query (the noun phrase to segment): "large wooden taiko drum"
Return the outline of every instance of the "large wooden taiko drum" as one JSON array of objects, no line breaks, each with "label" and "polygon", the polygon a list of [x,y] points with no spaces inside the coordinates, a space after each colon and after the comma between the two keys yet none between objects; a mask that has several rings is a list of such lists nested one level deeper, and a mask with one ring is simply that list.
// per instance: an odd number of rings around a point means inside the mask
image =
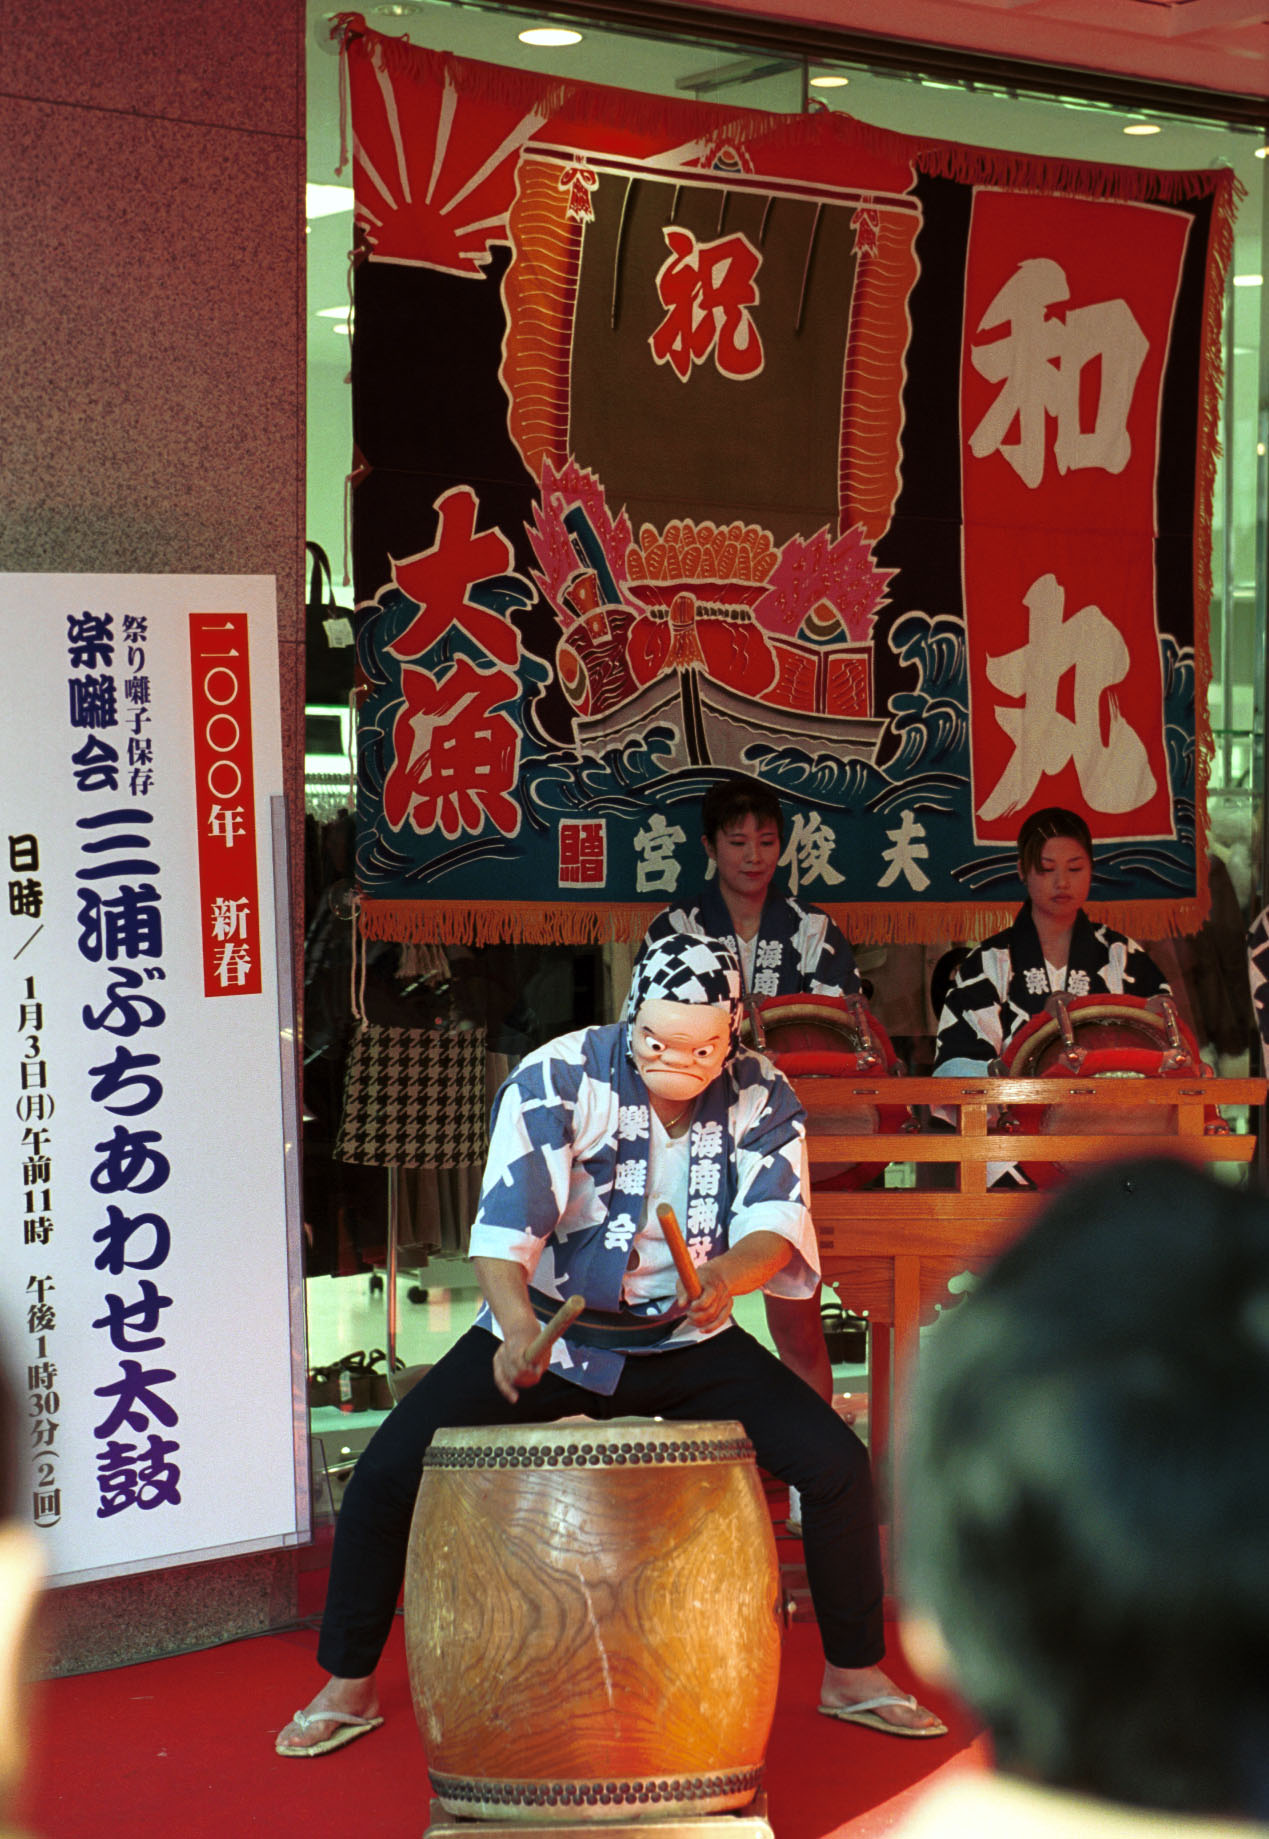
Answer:
[{"label": "large wooden taiko drum", "polygon": [[[1003,1069],[1008,1077],[1163,1077],[1200,1078],[1208,1073],[1194,1037],[1169,998],[1095,994],[1069,998],[1059,995],[1014,1036],[1003,1057]],[[1086,1108],[1075,1105],[1039,1105],[1013,1107],[1012,1125],[1023,1134],[1079,1134],[1090,1130],[1121,1135],[1170,1133],[1176,1124],[1172,1112],[1148,1105],[1104,1111],[1091,1126]],[[1060,1164],[1025,1163],[1024,1172],[1040,1188],[1055,1186],[1066,1174]],[[1209,1115],[1222,1128],[1214,1109]]]},{"label": "large wooden taiko drum", "polygon": [[[757,1004],[764,1040],[764,1051],[795,1084],[804,1077],[896,1076],[904,1071],[888,1035],[859,995],[845,998],[811,994],[770,997]],[[907,1106],[879,1104],[863,1096],[828,1117],[821,1117],[820,1127],[842,1134],[894,1133],[915,1128]],[[821,1191],[863,1188],[885,1170],[886,1163],[813,1165],[813,1186]],[[743,1033],[752,1044],[753,1030],[750,1024]]]},{"label": "large wooden taiko drum", "polygon": [[779,1673],[779,1576],[772,1529],[751,1446],[739,1423],[622,1420],[439,1431],[427,1454],[411,1532],[405,1592],[406,1644],[412,1691],[434,1791],[451,1814],[529,1822],[577,1822],[715,1813],[746,1806],[760,1785]]}]

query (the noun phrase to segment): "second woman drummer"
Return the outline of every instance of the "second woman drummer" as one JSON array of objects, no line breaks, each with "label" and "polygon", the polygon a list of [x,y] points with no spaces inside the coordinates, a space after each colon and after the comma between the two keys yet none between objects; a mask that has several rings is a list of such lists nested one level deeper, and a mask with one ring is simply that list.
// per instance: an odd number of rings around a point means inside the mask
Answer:
[{"label": "second woman drummer", "polygon": [[[741,962],[746,999],[799,994],[843,997],[862,988],[850,944],[828,915],[772,888],[784,843],[783,813],[777,795],[759,782],[733,776],[712,784],[702,803],[702,843],[717,877],[690,906],[670,908],[652,919],[642,949],[673,932],[733,940]],[[780,1359],[829,1403],[833,1392],[832,1370],[824,1338],[818,1289],[813,1299],[796,1300],[765,1296],[768,1329]]]},{"label": "second woman drummer", "polygon": [[1087,824],[1079,814],[1056,806],[1033,812],[1023,823],[1018,836],[1019,872],[1027,897],[1010,926],[970,951],[958,967],[939,1016],[934,1067],[935,1074],[982,1076],[989,1064],[1004,1054],[1014,1036],[1031,1018],[1043,1012],[1051,994],[1059,991],[1072,997],[1092,994],[1129,995],[1145,998],[1170,991],[1165,977],[1141,944],[1105,925],[1094,924],[1084,911],[1093,872],[1092,840]]}]

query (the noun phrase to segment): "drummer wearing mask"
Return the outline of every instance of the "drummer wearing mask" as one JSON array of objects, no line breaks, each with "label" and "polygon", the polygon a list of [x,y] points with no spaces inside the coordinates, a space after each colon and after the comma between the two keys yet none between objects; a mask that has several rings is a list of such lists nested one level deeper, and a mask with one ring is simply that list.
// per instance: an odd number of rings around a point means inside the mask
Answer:
[{"label": "drummer wearing mask", "polygon": [[[805,1113],[780,1071],[740,1043],[741,985],[735,954],[726,943],[673,934],[645,952],[634,970],[630,1022],[576,1030],[528,1054],[499,1090],[471,1253],[485,1301],[475,1324],[399,1401],[363,1452],[348,1484],[338,1519],[317,1661],[330,1675],[313,1700],[282,1729],[274,1746],[284,1758],[320,1758],[382,1724],[375,1670],[394,1620],[423,1460],[437,1428],[556,1421],[581,1414],[608,1423],[626,1416],[740,1422],[761,1466],[804,1491],[806,1575],[826,1654],[819,1711],[897,1737],[938,1738],[947,1728],[884,1673],[884,1584],[868,1454],[852,1430],[732,1318],[733,1297],[769,1287],[804,1296],[815,1282],[815,1237],[805,1198]],[[694,1297],[680,1274],[661,1203],[681,1221],[695,1272]],[[545,1347],[540,1326],[575,1299],[583,1307]]]},{"label": "drummer wearing mask", "polygon": [[1018,838],[1019,874],[1028,896],[1011,925],[970,952],[958,968],[939,1017],[934,1069],[937,1074],[982,1076],[992,1061],[1002,1057],[1016,1033],[1045,1007],[1055,991],[1073,998],[1090,994],[1127,995],[1145,998],[1170,991],[1166,979],[1142,945],[1107,926],[1093,923],[1084,911],[1093,872],[1092,840],[1086,821],[1076,813],[1057,806],[1033,812],[1023,823]]},{"label": "drummer wearing mask", "polygon": [[[668,909],[653,919],[640,952],[675,933],[731,941],[740,961],[746,1001],[792,995],[843,996],[860,992],[861,984],[850,944],[827,914],[772,888],[784,845],[783,813],[778,796],[759,781],[734,776],[713,783],[702,803],[702,846],[717,875],[690,905]],[[768,1295],[764,1298],[768,1330],[781,1361],[831,1404],[834,1383],[820,1315],[820,1287],[812,1297],[797,1300]]]}]

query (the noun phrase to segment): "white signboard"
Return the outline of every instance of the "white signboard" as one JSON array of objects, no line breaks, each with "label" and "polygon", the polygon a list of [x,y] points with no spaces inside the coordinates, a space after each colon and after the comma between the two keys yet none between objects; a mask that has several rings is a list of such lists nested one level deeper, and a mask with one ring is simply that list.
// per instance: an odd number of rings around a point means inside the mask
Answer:
[{"label": "white signboard", "polygon": [[51,1580],[63,1583],[295,1541],[308,1513],[298,1223],[294,1218],[294,1104],[285,937],[275,889],[282,786],[274,581],[266,577],[0,576],[4,649],[0,835],[7,885],[0,1019],[0,1159],[5,1197],[0,1253],[0,1330],[23,1410],[32,1468],[20,1511],[42,1535]]}]

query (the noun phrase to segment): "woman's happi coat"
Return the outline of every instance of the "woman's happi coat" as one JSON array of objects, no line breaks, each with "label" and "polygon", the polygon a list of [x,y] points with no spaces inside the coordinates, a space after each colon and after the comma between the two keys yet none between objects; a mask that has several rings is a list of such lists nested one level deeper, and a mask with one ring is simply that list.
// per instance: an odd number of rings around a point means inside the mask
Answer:
[{"label": "woman's happi coat", "polygon": [[[762,911],[748,993],[760,1000],[769,996],[810,995],[840,996],[859,992],[861,985],[851,946],[835,923],[820,909],[804,907],[790,896],[769,891]],[[648,928],[642,950],[673,933],[734,940],[734,924],[717,885],[712,883],[692,906],[667,909],[655,916]]]},{"label": "woman's happi coat", "polygon": [[958,969],[939,1019],[934,1070],[940,1074],[980,1074],[991,1061],[1001,1056],[1016,1033],[1033,1017],[1043,1012],[1054,988],[1073,998],[1090,994],[1131,995],[1145,998],[1170,991],[1162,972],[1139,943],[1104,925],[1095,925],[1081,909],[1074,923],[1065,975],[1053,984],[1028,902],[1023,905],[1011,926],[970,952]]}]

